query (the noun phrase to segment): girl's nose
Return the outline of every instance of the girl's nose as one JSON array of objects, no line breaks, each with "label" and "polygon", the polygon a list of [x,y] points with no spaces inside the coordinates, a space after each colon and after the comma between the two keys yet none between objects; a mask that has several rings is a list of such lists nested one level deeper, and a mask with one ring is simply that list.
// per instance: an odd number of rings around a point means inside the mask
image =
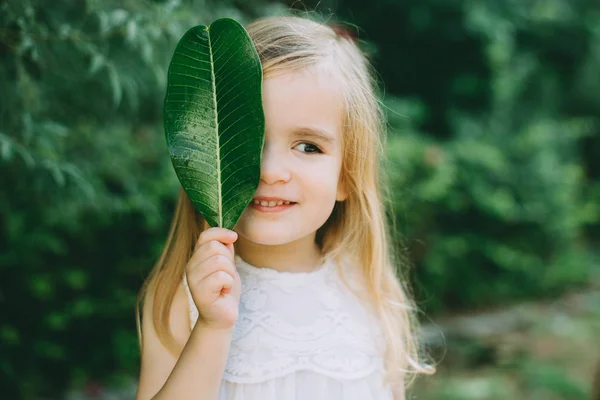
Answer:
[{"label": "girl's nose", "polygon": [[286,182],[290,180],[291,176],[286,160],[286,155],[283,151],[275,149],[274,146],[268,146],[265,144],[263,151],[261,165],[261,180],[268,184],[273,184],[277,182]]}]

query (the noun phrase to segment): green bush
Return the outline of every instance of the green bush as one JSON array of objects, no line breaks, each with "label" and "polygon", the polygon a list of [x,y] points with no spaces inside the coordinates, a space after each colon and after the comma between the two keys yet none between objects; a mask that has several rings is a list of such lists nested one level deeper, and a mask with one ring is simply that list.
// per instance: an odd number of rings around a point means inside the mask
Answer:
[{"label": "green bush", "polygon": [[586,126],[577,120],[564,123],[537,122],[519,134],[512,136],[491,133],[470,139],[457,139],[441,143],[410,133],[391,138],[388,147],[389,166],[398,229],[410,237],[416,284],[423,292],[419,296],[430,311],[455,308],[480,307],[536,295],[556,293],[573,285],[588,282],[592,264],[581,234],[582,225],[594,217],[593,208],[581,195],[583,180],[581,167],[568,149],[575,146],[578,136]]},{"label": "green bush", "polygon": [[[491,96],[488,109],[483,114],[448,102],[445,116],[454,133],[450,139],[440,139],[439,133],[428,131],[431,107],[417,98],[401,99],[388,96],[386,103],[391,130],[388,151],[398,227],[409,239],[409,248],[415,263],[414,280],[423,306],[430,311],[501,304],[521,298],[555,294],[571,286],[588,283],[598,264],[591,250],[595,242],[587,233],[600,222],[598,181],[591,180],[586,153],[581,151],[582,142],[597,140],[600,123],[599,115],[565,103],[565,98],[578,99],[591,94],[576,85],[578,62],[600,66],[600,59],[591,53],[592,43],[600,44],[600,36],[583,22],[584,9],[565,2],[553,2],[559,8],[540,9],[525,3],[497,6],[487,3],[464,9],[466,24],[472,34],[483,35]],[[568,50],[557,35],[565,30],[582,40]],[[453,88],[459,95],[461,86],[469,87],[468,79]],[[600,14],[592,14],[591,20],[596,20]],[[543,47],[532,49],[535,43]]]},{"label": "green bush", "polygon": [[[0,275],[3,316],[0,326],[0,384],[5,399],[59,398],[64,389],[93,381],[137,375],[139,358],[134,312],[136,293],[163,246],[179,186],[166,151],[161,119],[168,63],[178,40],[189,27],[226,15],[243,21],[246,17],[230,1],[214,6],[193,3],[133,1],[124,2],[56,2],[51,6],[39,0],[27,0],[0,4],[0,84],[4,94],[0,106],[0,173],[2,177],[0,251]],[[245,3],[248,10],[257,9],[261,1]]]}]

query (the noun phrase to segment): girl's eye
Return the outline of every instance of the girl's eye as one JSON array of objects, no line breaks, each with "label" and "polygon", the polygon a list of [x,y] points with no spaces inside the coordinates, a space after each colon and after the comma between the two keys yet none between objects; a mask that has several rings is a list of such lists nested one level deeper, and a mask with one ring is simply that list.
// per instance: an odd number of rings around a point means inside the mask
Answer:
[{"label": "girl's eye", "polygon": [[305,142],[298,144],[298,146],[304,146],[304,152],[307,154],[315,154],[322,153],[322,151],[315,145],[311,143]]}]

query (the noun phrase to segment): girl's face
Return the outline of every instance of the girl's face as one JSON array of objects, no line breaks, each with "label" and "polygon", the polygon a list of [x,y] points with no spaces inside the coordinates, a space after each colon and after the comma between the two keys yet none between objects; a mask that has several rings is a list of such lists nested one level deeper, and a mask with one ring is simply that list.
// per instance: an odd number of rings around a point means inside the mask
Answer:
[{"label": "girl's face", "polygon": [[343,106],[340,86],[333,75],[314,69],[291,72],[263,80],[263,102],[266,129],[261,168],[261,179],[254,197],[275,197],[297,203],[278,212],[264,212],[251,205],[244,211],[235,229],[242,238],[261,245],[281,245],[301,239],[313,234],[325,223],[332,211],[336,200],[341,201],[347,197],[339,182],[342,160],[342,128]]}]

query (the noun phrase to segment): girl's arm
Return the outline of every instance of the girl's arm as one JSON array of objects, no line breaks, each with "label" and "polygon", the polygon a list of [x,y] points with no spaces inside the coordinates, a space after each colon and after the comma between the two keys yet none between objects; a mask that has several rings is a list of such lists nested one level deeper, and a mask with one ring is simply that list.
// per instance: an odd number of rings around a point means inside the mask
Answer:
[{"label": "girl's arm", "polygon": [[199,322],[194,329],[177,363],[162,389],[151,399],[155,400],[164,399],[196,399],[217,400],[231,340],[232,330],[220,331],[210,328],[204,328]]},{"label": "girl's arm", "polygon": [[395,392],[393,395],[393,400],[406,400],[404,393],[400,392]]},{"label": "girl's arm", "polygon": [[199,320],[190,335],[189,312],[186,293],[183,289],[177,291],[171,309],[170,328],[177,341],[186,344],[177,360],[162,344],[159,340],[151,320],[152,314],[152,294],[148,293],[143,307],[142,322],[142,341],[141,370],[136,400],[145,400],[176,399],[181,400],[190,399],[217,400],[220,386],[228,354],[233,329],[221,330],[205,327]]},{"label": "girl's arm", "polygon": [[393,390],[393,400],[406,400],[406,397],[405,388],[403,384],[400,388],[397,388]]}]

